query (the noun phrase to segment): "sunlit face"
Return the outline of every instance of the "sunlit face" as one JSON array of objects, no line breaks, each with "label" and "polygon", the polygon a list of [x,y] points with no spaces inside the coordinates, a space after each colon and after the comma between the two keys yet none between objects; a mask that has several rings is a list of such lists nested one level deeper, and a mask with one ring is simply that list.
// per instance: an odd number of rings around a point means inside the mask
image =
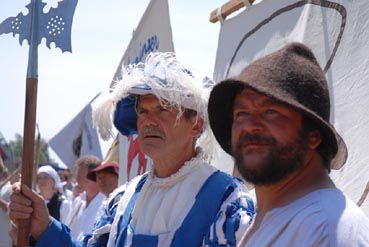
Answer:
[{"label": "sunlit face", "polygon": [[55,187],[55,182],[53,178],[47,173],[43,172],[42,172],[38,174],[37,175],[37,184],[40,190],[41,194],[42,194],[49,191],[53,191]]},{"label": "sunlit face", "polygon": [[104,194],[107,196],[118,186],[118,176],[115,174],[103,170],[101,171],[96,172],[96,181],[99,187],[99,190]]},{"label": "sunlit face", "polygon": [[192,130],[195,122],[195,117],[192,119],[187,119],[182,115],[179,120],[177,120],[178,110],[173,108],[168,109],[163,107],[157,97],[153,95],[146,95],[141,97],[140,95],[137,106],[137,114],[138,118],[137,123],[141,150],[153,160],[155,164],[155,158],[161,158],[166,155],[172,155],[176,154],[180,155],[183,151],[193,147],[193,140],[199,133]]},{"label": "sunlit face", "polygon": [[76,179],[79,185],[81,190],[84,191],[90,186],[96,186],[96,183],[87,178],[88,171],[88,167],[86,165],[82,164],[78,166],[77,171],[77,175]]},{"label": "sunlit face", "polygon": [[258,185],[271,184],[284,178],[303,165],[308,146],[307,134],[302,129],[302,118],[301,113],[270,98],[257,93],[248,89],[244,89],[241,93],[236,96],[233,110],[232,143],[233,156],[235,157],[235,163],[243,177],[248,181]]}]

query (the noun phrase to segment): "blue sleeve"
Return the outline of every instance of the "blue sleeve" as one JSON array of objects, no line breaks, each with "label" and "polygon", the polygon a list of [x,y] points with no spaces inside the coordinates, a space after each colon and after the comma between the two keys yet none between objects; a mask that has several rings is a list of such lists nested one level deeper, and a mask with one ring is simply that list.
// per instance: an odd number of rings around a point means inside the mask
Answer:
[{"label": "blue sleeve", "polygon": [[72,238],[69,227],[58,221],[52,218],[52,220],[50,224],[45,232],[35,246],[40,247],[47,247],[51,246],[56,247],[82,247],[83,245],[77,241]]},{"label": "blue sleeve", "polygon": [[237,246],[244,233],[250,225],[254,217],[256,210],[254,201],[243,183],[235,178],[234,181],[237,186],[230,193],[226,195],[221,207],[208,233],[204,239],[204,246]]}]

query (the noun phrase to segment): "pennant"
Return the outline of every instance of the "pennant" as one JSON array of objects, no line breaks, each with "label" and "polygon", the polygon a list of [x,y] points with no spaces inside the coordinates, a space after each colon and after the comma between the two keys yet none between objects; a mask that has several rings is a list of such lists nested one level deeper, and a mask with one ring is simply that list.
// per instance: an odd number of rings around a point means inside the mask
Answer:
[{"label": "pennant", "polygon": [[[31,35],[37,35],[36,39],[37,45],[40,44],[42,39],[46,37],[46,44],[49,49],[52,42],[63,51],[72,51],[71,44],[71,28],[75,9],[77,4],[77,0],[63,0],[62,2],[58,2],[57,8],[51,8],[47,14],[42,11],[46,4],[40,1],[42,0],[32,0],[26,7],[28,10],[28,14],[24,16],[22,12],[16,16],[5,19],[0,25],[0,35],[3,34],[12,33],[14,37],[19,33],[19,42],[22,46],[23,41],[27,40],[30,45],[31,33],[35,32]],[[32,26],[32,21],[34,22]]]},{"label": "pennant", "polygon": [[99,142],[97,130],[93,128],[92,119],[92,109],[91,104],[96,98],[100,93],[90,102],[73,120],[72,120],[58,133],[49,141],[49,145],[55,152],[68,168],[75,172],[74,162],[80,157],[86,155],[94,155],[101,159],[102,159],[101,147]]}]

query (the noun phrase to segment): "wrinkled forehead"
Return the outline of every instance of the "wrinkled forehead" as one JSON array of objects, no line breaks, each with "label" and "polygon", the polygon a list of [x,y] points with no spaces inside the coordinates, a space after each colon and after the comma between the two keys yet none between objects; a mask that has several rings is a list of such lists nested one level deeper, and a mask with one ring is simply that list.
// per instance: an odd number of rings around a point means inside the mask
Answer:
[{"label": "wrinkled forehead", "polygon": [[256,106],[263,107],[265,107],[279,105],[288,107],[287,105],[267,95],[263,94],[251,89],[245,88],[241,90],[235,95],[233,106],[233,108],[243,107],[246,103],[251,103]]},{"label": "wrinkled forehead", "polygon": [[152,94],[147,94],[143,95],[136,95],[136,106],[140,104],[141,102],[150,101],[155,102],[159,102],[160,104],[160,100],[156,95]]}]

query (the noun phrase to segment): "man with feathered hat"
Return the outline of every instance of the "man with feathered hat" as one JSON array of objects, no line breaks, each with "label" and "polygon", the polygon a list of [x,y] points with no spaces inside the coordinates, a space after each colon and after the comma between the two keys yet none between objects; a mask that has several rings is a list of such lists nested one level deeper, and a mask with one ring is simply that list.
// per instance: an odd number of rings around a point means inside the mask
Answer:
[{"label": "man with feathered hat", "polygon": [[[235,246],[251,221],[254,213],[254,204],[245,187],[240,181],[218,170],[209,163],[216,151],[216,142],[208,128],[207,107],[208,94],[214,83],[210,80],[199,80],[192,73],[179,63],[173,53],[156,53],[149,55],[145,62],[134,65],[124,70],[122,79],[115,87],[112,93],[94,109],[94,121],[102,137],[107,138],[111,135],[112,123],[124,135],[138,134],[142,151],[153,160],[152,170],[131,180],[125,189],[115,191],[116,196],[111,199],[105,216],[96,224],[94,234],[84,242],[90,246]],[[76,243],[71,239],[65,226],[44,213],[38,225],[32,224],[31,232],[38,241],[38,246],[71,246]],[[36,203],[36,197],[27,188],[23,188],[24,195]],[[32,218],[34,222],[39,212],[34,204]],[[21,194],[14,193],[14,205],[20,201]],[[12,215],[13,220],[20,218],[15,216],[17,212],[13,210]]]},{"label": "man with feathered hat", "polygon": [[236,166],[244,178],[255,186],[257,205],[256,215],[251,226],[247,231],[240,246],[273,246],[277,247],[294,246],[304,247],[319,246],[369,246],[369,220],[358,207],[336,187],[329,175],[330,169],[339,169],[344,165],[347,155],[346,145],[329,121],[330,113],[330,102],[328,86],[324,74],[311,50],[303,44],[292,43],[279,50],[253,62],[236,77],[222,81],[213,88],[209,98],[208,109],[210,124],[216,138],[224,150],[234,157]]}]

